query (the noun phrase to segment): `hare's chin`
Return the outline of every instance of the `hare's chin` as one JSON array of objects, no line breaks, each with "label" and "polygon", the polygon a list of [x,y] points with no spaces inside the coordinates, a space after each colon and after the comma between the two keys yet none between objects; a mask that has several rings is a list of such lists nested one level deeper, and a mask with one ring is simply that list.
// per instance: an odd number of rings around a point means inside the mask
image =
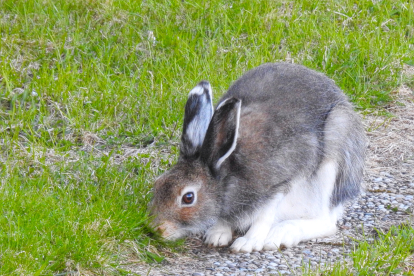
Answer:
[{"label": "hare's chin", "polygon": [[163,233],[162,235],[164,239],[172,241],[182,238],[187,235],[186,234],[184,231],[179,231],[181,230],[173,229],[175,230],[168,231],[168,230]]}]

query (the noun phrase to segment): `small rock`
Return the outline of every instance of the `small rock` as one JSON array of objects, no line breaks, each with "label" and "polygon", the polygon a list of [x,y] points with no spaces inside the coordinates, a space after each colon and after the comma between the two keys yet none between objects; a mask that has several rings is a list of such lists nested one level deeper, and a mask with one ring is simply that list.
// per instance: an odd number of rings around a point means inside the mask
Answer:
[{"label": "small rock", "polygon": [[383,175],[389,178],[394,178],[394,176],[393,176],[389,173],[385,172],[381,172],[381,175]]},{"label": "small rock", "polygon": [[206,274],[202,273],[196,272],[191,275],[193,276],[203,276]]},{"label": "small rock", "polygon": [[340,250],[336,248],[332,248],[334,249],[331,249],[331,253],[332,252],[336,254],[339,253]]},{"label": "small rock", "polygon": [[311,251],[306,249],[307,250],[303,250],[302,253],[307,255],[311,255],[313,253]]}]

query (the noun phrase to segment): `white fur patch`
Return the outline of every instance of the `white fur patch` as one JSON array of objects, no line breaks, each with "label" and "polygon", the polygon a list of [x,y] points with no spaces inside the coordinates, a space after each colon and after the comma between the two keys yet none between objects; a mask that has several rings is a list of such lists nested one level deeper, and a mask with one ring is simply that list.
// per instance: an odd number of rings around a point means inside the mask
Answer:
[{"label": "white fur patch", "polygon": [[190,91],[188,96],[190,97],[192,95],[202,95],[204,91],[204,90],[203,86],[199,85],[198,85],[195,87]]},{"label": "white fur patch", "polygon": [[205,243],[209,245],[216,246],[227,246],[230,242],[232,239],[232,230],[229,224],[223,221],[219,220],[218,222],[206,231],[205,236]]},{"label": "white fur patch", "polygon": [[326,161],[320,165],[315,177],[311,181],[311,183],[307,183],[305,178],[299,178],[292,182],[289,192],[281,203],[275,215],[275,219],[270,231],[265,240],[264,247],[265,250],[276,250],[282,244],[288,247],[298,244],[299,242],[315,238],[327,236],[336,232],[336,222],[342,213],[343,207],[340,205],[333,209],[330,208],[330,200],[334,187],[338,168],[335,162],[331,161]]}]

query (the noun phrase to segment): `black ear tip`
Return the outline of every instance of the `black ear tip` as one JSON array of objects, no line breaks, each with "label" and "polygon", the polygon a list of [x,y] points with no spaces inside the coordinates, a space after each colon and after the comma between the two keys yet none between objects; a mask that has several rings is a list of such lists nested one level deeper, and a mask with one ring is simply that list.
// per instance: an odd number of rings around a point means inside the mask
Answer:
[{"label": "black ear tip", "polygon": [[212,91],[210,83],[206,81],[201,81],[191,90],[188,96],[188,98],[197,97],[204,95],[207,95],[207,97],[210,101],[212,97]]},{"label": "black ear tip", "polygon": [[205,80],[201,81],[200,81],[197,86],[200,86],[207,90],[211,87],[209,82]]}]

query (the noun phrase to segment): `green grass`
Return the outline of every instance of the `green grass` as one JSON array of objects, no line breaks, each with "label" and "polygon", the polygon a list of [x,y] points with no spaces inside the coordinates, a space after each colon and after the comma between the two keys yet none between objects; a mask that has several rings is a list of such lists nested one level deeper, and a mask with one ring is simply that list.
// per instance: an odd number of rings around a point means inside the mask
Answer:
[{"label": "green grass", "polygon": [[183,1],[179,0],[159,1],[30,0],[24,1],[0,0],[0,274],[41,275],[74,271],[118,274],[120,261],[157,257],[144,248],[161,245],[150,235],[146,211],[152,180],[174,162],[178,152],[177,145],[187,92],[199,81],[205,78],[211,82],[217,99],[243,72],[265,62],[293,61],[326,73],[346,92],[358,108],[367,112],[380,108],[391,100],[390,95],[403,81],[412,86],[413,80],[403,80],[400,73],[404,63],[414,64],[414,2],[399,0],[373,1],[369,0],[233,1]]},{"label": "green grass", "polygon": [[357,242],[355,249],[349,255],[350,259],[350,263],[336,263],[330,266],[320,268],[320,271],[304,272],[305,275],[355,275],[367,276],[374,275],[414,275],[414,229],[408,225],[402,225],[400,226],[393,226],[389,231],[385,233],[378,231],[378,237],[374,242],[365,240]]}]

